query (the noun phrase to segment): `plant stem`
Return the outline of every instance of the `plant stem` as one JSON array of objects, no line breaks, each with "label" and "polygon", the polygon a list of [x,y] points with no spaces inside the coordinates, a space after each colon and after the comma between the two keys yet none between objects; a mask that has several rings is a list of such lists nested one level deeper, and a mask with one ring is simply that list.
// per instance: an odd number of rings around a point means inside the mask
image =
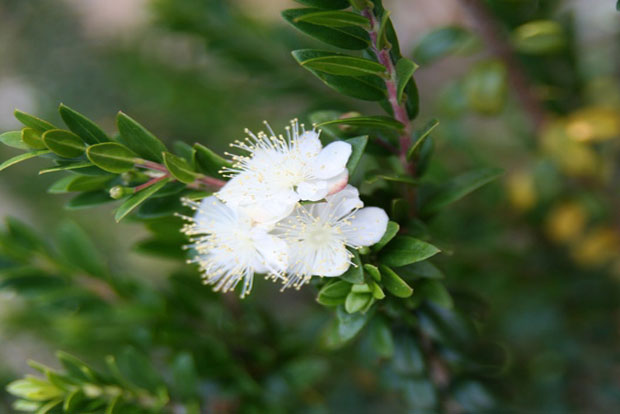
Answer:
[{"label": "plant stem", "polygon": [[[372,9],[369,7],[361,11],[363,16],[369,19],[370,23],[370,30],[368,31],[371,41],[371,48],[377,57],[378,61],[385,67],[388,78],[384,80],[388,94],[388,100],[391,106],[395,119],[404,125],[403,133],[399,137],[399,142],[398,155],[405,172],[414,177],[416,176],[416,168],[415,164],[407,159],[407,152],[411,143],[411,122],[408,116],[405,103],[400,103],[398,99],[396,70],[391,58],[389,49],[385,48],[379,49],[378,42],[379,22]],[[407,196],[407,200],[410,206],[410,211],[411,217],[415,215],[416,194],[414,188],[408,187],[406,190]]]},{"label": "plant stem", "polygon": [[523,66],[515,54],[512,48],[506,40],[505,34],[502,28],[485,5],[481,0],[460,0],[464,8],[470,15],[474,23],[475,28],[487,44],[489,48],[499,59],[503,61],[506,67],[510,84],[517,96],[523,109],[529,116],[536,132],[540,131],[545,126],[547,119],[546,112],[544,108],[532,91],[532,88],[526,75]]},{"label": "plant stem", "polygon": [[[160,181],[164,178],[171,177],[171,175],[166,166],[155,162],[145,160],[141,160],[141,162],[136,164],[136,167],[140,167],[157,171],[163,172],[164,175],[151,180],[134,188],[136,192],[140,190],[148,187]],[[196,181],[205,185],[211,188],[219,189],[227,183],[224,181],[216,178],[200,175],[202,176],[197,177]]]},{"label": "plant stem", "polygon": [[169,178],[171,176],[167,173],[163,175],[158,177],[155,177],[144,183],[135,187],[134,189],[134,193],[136,193],[157,183],[164,180],[165,179]]}]

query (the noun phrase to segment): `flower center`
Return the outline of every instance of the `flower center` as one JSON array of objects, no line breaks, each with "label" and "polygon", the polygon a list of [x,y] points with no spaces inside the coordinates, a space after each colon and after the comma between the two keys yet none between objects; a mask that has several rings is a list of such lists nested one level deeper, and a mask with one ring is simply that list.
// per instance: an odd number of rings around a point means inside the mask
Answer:
[{"label": "flower center", "polygon": [[327,223],[318,222],[313,224],[308,228],[307,232],[306,241],[311,244],[318,247],[327,245],[333,240],[334,234],[334,229]]}]

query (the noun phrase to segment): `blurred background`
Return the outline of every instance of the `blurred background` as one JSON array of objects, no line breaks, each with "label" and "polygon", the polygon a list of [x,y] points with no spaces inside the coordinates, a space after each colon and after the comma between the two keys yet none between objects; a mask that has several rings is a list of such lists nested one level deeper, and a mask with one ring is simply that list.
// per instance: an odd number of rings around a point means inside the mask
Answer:
[{"label": "blurred background", "polygon": [[[620,413],[620,14],[611,0],[491,0],[483,3],[464,0],[385,0],[400,39],[402,53],[421,65],[414,76],[421,96],[421,113],[416,126],[431,118],[439,118],[431,178],[447,177],[471,165],[483,164],[505,168],[503,179],[469,197],[430,224],[429,232],[453,253],[439,261],[458,306],[477,320],[479,333],[493,343],[506,344],[506,361],[490,385],[505,398],[505,411],[552,413]],[[290,119],[326,109],[378,114],[377,107],[338,96],[298,66],[289,51],[306,47],[326,48],[285,25],[280,10],[298,6],[289,0],[1,0],[0,5],[0,132],[19,126],[12,114],[15,108],[58,122],[57,106],[61,102],[75,108],[113,133],[115,112],[122,109],[166,141],[200,142],[220,152],[247,127],[258,131],[264,118],[279,128]],[[139,225],[115,225],[109,208],[66,211],[63,196],[46,195],[45,190],[56,178],[49,174],[35,177],[34,168],[24,162],[0,174],[0,215],[18,217],[44,234],[68,216],[81,223],[113,268],[138,275],[152,284],[163,283],[173,265],[162,259],[125,254],[142,235]],[[65,331],[27,331],[22,299],[0,288],[0,382],[5,383],[27,371],[25,360],[35,357],[54,366],[52,350],[59,344],[78,352],[85,344],[66,340]],[[281,299],[300,312],[312,313],[312,292]],[[357,367],[354,396],[371,388],[363,367]],[[15,154],[9,147],[1,147],[0,160]]]}]

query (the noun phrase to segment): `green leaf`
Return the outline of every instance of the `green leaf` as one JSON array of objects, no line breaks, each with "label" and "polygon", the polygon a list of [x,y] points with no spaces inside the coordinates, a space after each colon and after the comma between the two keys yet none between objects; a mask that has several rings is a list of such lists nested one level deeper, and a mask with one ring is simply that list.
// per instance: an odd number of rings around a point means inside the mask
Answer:
[{"label": "green leaf", "polygon": [[508,79],[507,70],[503,62],[496,60],[478,62],[469,72],[464,79],[464,88],[469,106],[474,110],[482,114],[489,115],[493,115],[499,113],[502,109],[506,101],[508,88]]},{"label": "green leaf", "polygon": [[399,274],[405,277],[415,279],[423,278],[434,279],[441,279],[445,277],[441,270],[439,269],[429,261],[424,261],[401,267],[398,270]]},{"label": "green leaf", "polygon": [[445,286],[439,281],[431,279],[426,279],[420,284],[416,290],[416,296],[422,299],[428,300],[444,308],[449,309],[453,308],[453,301],[451,296]]},{"label": "green leaf", "polygon": [[352,152],[347,163],[347,168],[350,178],[354,173],[356,168],[360,161],[365,149],[368,142],[368,137],[369,136],[365,135],[344,140],[344,141],[352,145]]},{"label": "green leaf", "polygon": [[411,121],[416,118],[419,112],[419,94],[417,86],[414,78],[412,77],[405,87],[405,93],[407,98],[405,104],[408,116]]},{"label": "green leaf", "polygon": [[174,359],[172,365],[172,372],[176,391],[183,400],[186,400],[196,396],[198,394],[199,378],[193,356],[188,352],[180,352]]},{"label": "green leaf", "polygon": [[27,127],[31,128],[40,133],[44,132],[51,129],[55,129],[56,127],[50,123],[39,118],[16,109],[14,112],[14,117]]},{"label": "green leaf", "polygon": [[163,152],[163,159],[164,163],[171,175],[179,181],[187,184],[193,182],[196,178],[198,174],[194,171],[186,160],[173,154],[168,152]]},{"label": "green leaf", "polygon": [[397,175],[392,175],[378,174],[372,176],[365,181],[369,184],[373,184],[379,179],[387,181],[401,183],[410,185],[415,186],[419,184],[419,180],[418,180],[410,175],[401,174]]},{"label": "green leaf", "polygon": [[0,142],[3,144],[13,148],[25,150],[29,150],[29,147],[22,141],[21,137],[22,131],[9,131],[4,133],[0,134]]},{"label": "green leaf", "polygon": [[37,150],[39,151],[34,151],[21,154],[11,158],[7,160],[0,164],[0,171],[1,171],[11,166],[23,161],[40,156],[41,155],[48,154],[51,152],[48,150]]},{"label": "green leaf", "polygon": [[116,359],[118,368],[121,374],[131,383],[136,386],[150,391],[155,393],[162,384],[161,377],[144,354],[140,353],[133,348],[125,348]]},{"label": "green leaf", "polygon": [[380,240],[372,247],[373,251],[377,252],[379,251],[394,238],[400,229],[399,224],[393,221],[389,221],[387,225],[386,231]]},{"label": "green leaf", "polygon": [[394,342],[392,334],[386,322],[381,318],[375,318],[370,328],[371,340],[372,347],[380,357],[387,358],[391,358],[394,353]]},{"label": "green leaf", "polygon": [[137,122],[122,112],[119,112],[117,116],[117,123],[120,135],[119,141],[140,156],[153,161],[161,162],[163,159],[162,153],[167,150],[164,144],[150,132]]},{"label": "green leaf", "polygon": [[339,305],[344,304],[346,298],[351,289],[351,284],[345,281],[341,280],[335,280],[331,281],[321,288],[317,296],[317,302],[323,305],[328,306],[335,306]]},{"label": "green leaf", "polygon": [[390,11],[385,10],[382,15],[379,30],[377,34],[377,49],[382,50],[390,47],[389,42],[387,38],[386,31],[391,24],[391,22],[389,18],[391,13]]},{"label": "green leaf", "polygon": [[85,150],[85,146],[81,138],[73,133],[68,131],[57,129],[45,131],[42,137],[46,146],[55,154],[65,158],[73,158],[81,156]]},{"label": "green leaf", "polygon": [[459,200],[475,190],[492,181],[502,175],[503,171],[497,168],[482,168],[468,172],[453,179],[448,182],[430,197],[427,202],[423,204],[422,213],[427,215],[435,213],[444,207]]},{"label": "green leaf", "polygon": [[369,127],[393,129],[399,130],[405,127],[400,122],[390,117],[382,116],[362,116],[360,117],[355,117],[339,119],[324,122],[316,125],[317,129],[323,126],[340,125],[348,125],[362,127]]},{"label": "green leaf", "polygon": [[90,192],[82,193],[78,195],[69,201],[64,207],[69,210],[74,210],[88,208],[115,201],[115,200],[110,197],[108,191],[92,191]]},{"label": "green leaf", "polygon": [[105,262],[99,252],[86,232],[80,227],[72,221],[65,221],[60,226],[58,230],[58,247],[60,252],[69,264],[85,271],[91,275],[102,278],[106,276],[107,272]]},{"label": "green leaf", "polygon": [[469,49],[474,42],[474,37],[469,31],[463,28],[455,26],[449,26],[436,29],[424,36],[413,52],[413,58],[421,64],[426,65],[446,55],[463,50]]},{"label": "green leaf", "polygon": [[401,279],[397,273],[387,266],[381,265],[380,269],[382,277],[382,283],[389,292],[396,296],[401,298],[405,298],[410,297],[413,293],[413,289],[405,281]]},{"label": "green leaf", "polygon": [[364,276],[363,269],[359,255],[359,254],[355,249],[351,252],[353,253],[352,264],[349,268],[344,274],[340,276],[340,279],[349,282],[353,284],[359,284],[364,283]]},{"label": "green leaf", "polygon": [[407,236],[398,236],[393,240],[384,248],[380,257],[382,264],[386,266],[397,267],[421,261],[433,256],[441,251],[438,248],[424,241]]},{"label": "green leaf", "polygon": [[[89,161],[80,161],[76,162],[64,163],[50,168],[44,169],[39,171],[39,174],[44,174],[48,173],[79,169],[81,170],[90,169],[88,170],[97,168],[99,172],[96,174],[87,174],[90,175],[94,175],[109,174],[106,172],[101,170],[94,166],[94,164]],[[80,171],[80,174],[86,174],[86,172]]]},{"label": "green leaf", "polygon": [[23,128],[21,132],[21,141],[26,144],[30,148],[36,150],[47,149],[44,143],[41,138],[41,134],[33,129],[31,128]]},{"label": "green leaf", "polygon": [[79,389],[75,389],[66,397],[64,401],[63,408],[64,412],[71,414],[75,414],[79,413],[79,407],[81,403],[85,401],[86,397],[84,393]]},{"label": "green leaf", "polygon": [[363,313],[359,312],[351,314],[347,313],[342,306],[337,308],[336,319],[332,325],[331,324],[327,331],[324,340],[326,346],[330,349],[336,349],[341,347],[351,340],[361,331],[368,321],[370,313]]},{"label": "green leaf", "polygon": [[350,314],[358,312],[364,309],[373,298],[370,293],[358,293],[351,291],[347,296],[345,300],[345,310]]},{"label": "green leaf", "polygon": [[419,66],[411,60],[404,58],[398,60],[396,65],[397,91],[397,97],[399,104],[402,100],[403,94],[406,86],[412,77],[414,73]]},{"label": "green leaf", "polygon": [[302,9],[290,9],[282,12],[282,17],[299,30],[308,35],[331,45],[346,49],[359,50],[367,48],[370,44],[370,40],[366,31],[358,27],[327,27],[296,20],[308,14],[313,14],[321,11],[320,9],[310,8],[304,8]]},{"label": "green leaf", "polygon": [[163,240],[161,239],[152,238],[148,239],[142,240],[132,246],[132,250],[139,253],[149,255],[160,258],[166,258],[174,260],[185,260],[186,256],[186,252],[181,247],[181,243],[171,242],[167,239]]},{"label": "green leaf", "polygon": [[408,375],[422,375],[425,371],[425,364],[424,357],[421,350],[412,336],[405,334],[399,334],[394,339],[394,356],[393,367],[398,373]]},{"label": "green leaf", "polygon": [[411,160],[421,148],[425,140],[429,137],[431,132],[439,125],[439,121],[435,119],[431,119],[422,129],[415,132],[413,136],[413,145],[409,149],[407,153],[407,159]]},{"label": "green leaf", "polygon": [[194,158],[196,166],[202,173],[212,177],[218,177],[223,167],[231,167],[232,163],[214,152],[210,149],[196,142],[193,147],[195,149]]},{"label": "green leaf", "polygon": [[59,112],[63,120],[69,129],[81,138],[85,142],[90,145],[93,145],[98,143],[110,141],[110,140],[106,133],[98,126],[86,117],[78,112],[60,103]]},{"label": "green leaf", "polygon": [[370,21],[365,17],[359,14],[347,11],[319,11],[302,15],[294,19],[294,23],[303,22],[330,27],[335,27],[358,26],[369,31],[370,27]]},{"label": "green leaf", "polygon": [[98,167],[106,171],[119,174],[133,169],[137,155],[128,148],[121,144],[113,142],[95,144],[87,148],[86,154],[89,160]]},{"label": "green leaf", "polygon": [[292,53],[301,66],[311,70],[318,71],[334,75],[347,76],[357,76],[374,75],[383,76],[387,69],[381,64],[368,59],[361,58],[335,53],[311,49],[294,50]]},{"label": "green leaf", "polygon": [[294,0],[297,2],[304,5],[311,7],[323,9],[343,9],[349,7],[349,2],[346,0]]},{"label": "green leaf", "polygon": [[67,353],[59,350],[56,354],[57,359],[58,359],[69,376],[73,377],[82,381],[93,382],[97,382],[98,377],[96,373],[88,366],[83,362],[77,358]]},{"label": "green leaf", "polygon": [[132,211],[147,199],[165,186],[169,179],[164,179],[136,193],[128,199],[116,210],[115,215],[115,219],[118,223],[128,214]]},{"label": "green leaf", "polygon": [[562,50],[566,44],[566,40],[564,30],[560,23],[550,20],[538,20],[528,22],[516,28],[512,35],[512,42],[516,50],[521,53],[538,55],[551,54]]},{"label": "green leaf", "polygon": [[94,176],[70,175],[60,179],[51,185],[47,192],[55,194],[71,192],[81,192],[97,190],[104,188],[106,184],[114,178],[113,176]]}]

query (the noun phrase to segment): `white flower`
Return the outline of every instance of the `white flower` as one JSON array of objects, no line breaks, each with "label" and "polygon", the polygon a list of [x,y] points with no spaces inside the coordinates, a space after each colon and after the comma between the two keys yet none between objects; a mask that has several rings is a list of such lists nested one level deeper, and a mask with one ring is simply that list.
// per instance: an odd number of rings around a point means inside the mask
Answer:
[{"label": "white flower", "polygon": [[269,227],[258,225],[250,218],[241,212],[229,207],[212,195],[202,200],[200,204],[185,199],[184,204],[197,211],[194,217],[183,217],[190,222],[181,230],[189,236],[192,243],[189,247],[195,251],[195,256],[188,262],[199,264],[205,284],[215,285],[214,290],[226,292],[234,289],[239,282],[243,280],[241,297],[245,297],[252,289],[254,273],[265,273],[268,278],[283,279],[288,257],[288,247],[284,241],[268,233]]},{"label": "white flower", "polygon": [[292,286],[299,287],[310,280],[311,276],[316,275],[330,277],[340,276],[350,267],[353,255],[346,247],[358,248],[375,244],[380,240],[387,228],[388,217],[384,210],[376,207],[368,207],[364,208],[357,189],[348,184],[342,191],[327,197],[325,202],[298,206],[291,215],[277,224],[274,233],[280,235],[289,245],[288,278],[285,282],[284,288]]},{"label": "white flower", "polygon": [[319,138],[319,132],[312,130],[307,131],[294,120],[286,130],[286,138],[281,135],[277,136],[267,124],[270,135],[260,132],[256,135],[246,129],[248,136],[244,141],[238,141],[231,145],[245,151],[247,155],[232,155],[233,167],[224,170],[233,177],[216,195],[228,204],[242,210],[259,223],[273,223],[289,215],[300,200],[318,201],[342,189],[349,179],[346,164],[352,152],[351,145],[342,141],[333,142],[323,148]]}]

